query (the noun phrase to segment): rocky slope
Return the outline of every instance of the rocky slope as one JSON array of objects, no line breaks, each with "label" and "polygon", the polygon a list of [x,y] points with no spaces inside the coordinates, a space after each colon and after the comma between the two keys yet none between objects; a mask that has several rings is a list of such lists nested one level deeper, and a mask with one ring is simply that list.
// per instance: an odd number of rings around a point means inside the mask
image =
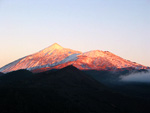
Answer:
[{"label": "rocky slope", "polygon": [[144,69],[147,69],[147,67],[124,59],[112,53],[107,51],[95,50],[83,53],[79,51],[71,50],[73,49],[64,48],[56,43],[34,54],[24,57],[9,64],[1,68],[0,69],[1,72],[8,72],[20,69],[26,69],[31,70],[34,72],[39,72],[52,69],[60,69],[69,65],[72,65],[82,70],[109,70],[113,71],[124,68]]}]

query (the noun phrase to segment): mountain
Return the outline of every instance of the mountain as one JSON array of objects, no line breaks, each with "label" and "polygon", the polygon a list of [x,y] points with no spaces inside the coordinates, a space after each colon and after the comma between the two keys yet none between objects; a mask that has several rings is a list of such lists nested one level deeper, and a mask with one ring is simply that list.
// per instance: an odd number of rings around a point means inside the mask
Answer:
[{"label": "mountain", "polygon": [[0,76],[4,75],[1,71],[0,73]]},{"label": "mountain", "polygon": [[26,83],[28,83],[29,78],[32,78],[33,77],[32,74],[33,76],[32,72],[29,71],[24,69],[19,70],[15,71],[14,71],[4,74],[6,76],[0,76],[0,88],[6,87],[4,88],[11,87],[16,87],[24,85]]},{"label": "mountain", "polygon": [[54,43],[54,44],[34,54],[24,57],[9,64],[1,68],[0,71],[4,72],[8,72],[13,71],[20,69],[31,69],[29,70],[45,67],[50,67],[58,65],[64,63],[68,61],[73,61],[76,56],[77,55],[81,54],[81,52],[72,50],[70,49],[64,48],[59,45],[56,43]]},{"label": "mountain", "polygon": [[[95,80],[80,70],[73,66],[68,66],[64,68],[53,72],[45,72],[34,74],[28,71],[24,70],[20,70],[13,72],[7,73],[6,76],[0,77],[0,91],[1,89],[0,98],[0,105],[1,113],[28,113],[26,112],[35,113],[49,113],[130,113],[149,113],[149,101],[143,100],[137,98],[129,97],[113,91],[104,85]],[[23,78],[19,77],[23,75]]]},{"label": "mountain", "polygon": [[81,53],[83,52],[72,50],[73,49],[64,48],[58,44],[56,43],[54,43],[54,44],[34,54],[24,57],[13,62],[9,64],[8,64],[1,68],[0,69],[1,72],[8,72],[20,69],[26,69],[30,70],[34,72],[39,72],[48,70],[53,69],[60,69],[69,65],[72,65],[82,70],[109,70],[113,71],[124,68],[146,69],[147,69],[147,67],[130,61],[124,59],[110,52],[106,51],[95,50],[87,52]]}]

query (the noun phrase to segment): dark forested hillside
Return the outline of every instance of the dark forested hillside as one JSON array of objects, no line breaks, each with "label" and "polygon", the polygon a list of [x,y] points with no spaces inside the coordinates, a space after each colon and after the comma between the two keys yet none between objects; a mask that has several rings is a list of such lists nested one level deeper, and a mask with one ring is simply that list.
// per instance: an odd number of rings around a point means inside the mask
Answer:
[{"label": "dark forested hillside", "polygon": [[149,112],[149,103],[148,101],[135,98],[120,94],[115,92],[109,88],[102,84],[83,72],[72,66],[69,66],[57,71],[52,71],[34,74],[26,70],[21,70],[14,72],[9,73],[4,76],[0,77],[0,107],[1,113],[11,113],[15,112],[24,113],[41,113],[45,112],[50,113],[105,113],[111,112],[118,113],[130,113],[128,112],[137,113]]}]

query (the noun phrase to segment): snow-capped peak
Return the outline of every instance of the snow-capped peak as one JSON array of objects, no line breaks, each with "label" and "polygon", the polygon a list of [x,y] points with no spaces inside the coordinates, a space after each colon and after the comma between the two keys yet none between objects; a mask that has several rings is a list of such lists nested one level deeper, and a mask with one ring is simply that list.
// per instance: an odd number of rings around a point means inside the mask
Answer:
[{"label": "snow-capped peak", "polygon": [[42,53],[47,53],[51,51],[52,52],[54,50],[60,50],[65,49],[63,47],[56,43],[55,43],[50,46],[40,51]]},{"label": "snow-capped peak", "polygon": [[[20,69],[25,69],[36,68],[34,67],[38,68],[48,66],[55,66],[62,63],[63,64],[64,62],[68,62],[68,60],[71,60],[72,62],[72,57],[68,57],[71,56],[79,54],[82,54],[80,53],[82,52],[73,50],[65,48],[64,48],[58,44],[56,43],[55,43],[50,46],[38,52],[33,54],[20,59],[16,61],[9,64],[8,65],[1,68],[0,71],[4,72],[8,72]],[[73,58],[74,60],[74,57]]]},{"label": "snow-capped peak", "polygon": [[53,44],[47,48],[45,49],[63,49],[63,47],[56,43]]},{"label": "snow-capped peak", "polygon": [[124,59],[112,53],[107,51],[95,50],[83,53],[79,51],[71,50],[73,49],[64,48],[58,44],[56,43],[55,43],[50,46],[34,54],[24,57],[9,64],[1,68],[0,67],[0,71],[4,72],[8,72],[20,69],[29,69],[31,70],[45,68],[50,69],[52,68],[59,69],[68,65],[73,65],[79,69],[83,69],[83,70],[87,69],[106,70],[111,70],[115,69],[126,68],[131,67],[141,69],[146,69],[148,68],[144,66]]},{"label": "snow-capped peak", "polygon": [[60,49],[64,48],[63,47],[56,43],[55,43],[51,45],[50,48]]}]

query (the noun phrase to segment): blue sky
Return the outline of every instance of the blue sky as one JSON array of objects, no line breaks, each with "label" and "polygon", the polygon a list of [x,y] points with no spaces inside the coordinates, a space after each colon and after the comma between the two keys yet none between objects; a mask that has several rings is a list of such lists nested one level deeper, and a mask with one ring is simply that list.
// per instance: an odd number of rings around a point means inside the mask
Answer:
[{"label": "blue sky", "polygon": [[82,51],[97,50],[103,50],[109,51],[126,59],[140,63],[144,65],[150,66],[150,6],[150,0],[0,0],[0,51],[1,55],[0,60],[0,67],[15,60],[19,58],[36,52],[56,42],[64,47]]}]

